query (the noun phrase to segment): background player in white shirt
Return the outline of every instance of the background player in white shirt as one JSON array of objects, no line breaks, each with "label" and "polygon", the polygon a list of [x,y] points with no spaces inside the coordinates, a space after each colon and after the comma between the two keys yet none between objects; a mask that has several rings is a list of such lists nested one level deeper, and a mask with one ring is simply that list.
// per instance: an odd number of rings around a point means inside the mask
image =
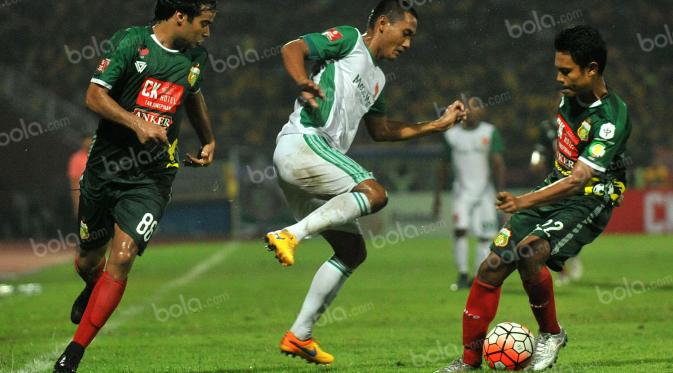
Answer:
[{"label": "background player in white shirt", "polygon": [[[302,91],[288,122],[279,133],[273,159],[279,183],[298,223],[266,235],[267,247],[285,267],[293,264],[295,249],[302,239],[310,235],[320,234],[332,245],[335,255],[320,267],[314,278],[297,319],[280,343],[280,351],[319,364],[330,364],[335,358],[321,349],[312,338],[313,326],[333,300],[347,278],[366,258],[365,244],[357,221],[359,217],[377,212],[387,204],[387,193],[368,171],[345,155],[363,118],[370,135],[375,141],[398,141],[445,131],[466,116],[463,104],[456,100],[438,120],[418,123],[392,121],[386,117],[384,96],[385,76],[378,65],[381,60],[394,60],[409,48],[417,27],[417,12],[406,3],[396,0],[382,0],[371,13],[366,35],[349,26],[335,27],[323,33],[309,34],[284,46],[282,52],[285,68]],[[305,67],[305,59],[319,62],[310,79]]]},{"label": "background player in white shirt", "polygon": [[[497,232],[498,222],[495,206],[496,190],[505,190],[505,164],[503,156],[503,145],[499,132],[494,125],[481,120],[486,112],[479,100],[473,100],[467,104],[471,111],[467,120],[445,132],[443,136],[452,168],[453,183],[454,258],[459,274],[457,282],[451,285],[451,289],[469,288],[471,281],[468,265],[468,231],[478,239],[473,275],[477,271],[479,264],[488,256],[490,242]],[[434,210],[437,217],[441,208],[441,195],[447,175],[447,162],[441,162],[438,176],[439,186],[436,190]]]}]

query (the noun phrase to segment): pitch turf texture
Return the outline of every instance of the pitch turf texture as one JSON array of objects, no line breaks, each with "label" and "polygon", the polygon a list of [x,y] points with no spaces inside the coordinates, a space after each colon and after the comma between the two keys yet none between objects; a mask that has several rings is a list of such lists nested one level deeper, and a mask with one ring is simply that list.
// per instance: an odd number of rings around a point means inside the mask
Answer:
[{"label": "pitch turf texture", "polygon": [[[283,269],[259,242],[154,245],[137,261],[120,307],[87,351],[79,372],[429,372],[450,362],[459,350],[462,312],[468,291],[451,292],[448,285],[456,278],[448,242],[438,238],[419,238],[370,249],[367,262],[349,278],[342,292],[314,332],[323,347],[337,358],[332,367],[318,367],[281,354],[276,345],[293,321],[316,268],[332,254],[324,241],[315,238],[300,245],[296,265]],[[555,372],[673,372],[673,253],[670,236],[603,236],[581,253],[586,273],[580,282],[555,289],[559,320],[569,333],[569,346],[562,351]],[[16,295],[0,298],[0,372],[23,371],[48,371],[75,329],[69,321],[70,305],[83,286],[69,263],[10,281],[13,285],[30,282],[43,284],[42,295]],[[495,322],[514,321],[537,329],[516,273],[504,285],[500,307]]]}]

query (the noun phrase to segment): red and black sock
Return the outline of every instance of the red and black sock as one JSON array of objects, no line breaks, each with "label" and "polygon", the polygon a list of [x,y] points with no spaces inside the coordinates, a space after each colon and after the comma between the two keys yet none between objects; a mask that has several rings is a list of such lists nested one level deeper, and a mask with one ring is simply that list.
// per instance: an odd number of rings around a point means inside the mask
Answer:
[{"label": "red and black sock", "polygon": [[474,366],[480,366],[482,359],[483,341],[486,335],[489,326],[496,314],[499,302],[501,292],[501,288],[490,285],[475,279],[473,282],[463,315],[463,337],[464,353],[463,357],[464,363]]},{"label": "red and black sock", "polygon": [[553,281],[552,277],[547,267],[543,267],[539,274],[533,278],[523,282],[523,286],[529,297],[529,300],[532,311],[539,325],[541,332],[556,334],[560,333],[560,327],[557,321],[554,296]]},{"label": "red and black sock", "polygon": [[88,346],[116,308],[121,300],[126,286],[127,280],[115,280],[108,272],[104,272],[95,286],[81,321],[73,338],[73,341],[85,348]]}]

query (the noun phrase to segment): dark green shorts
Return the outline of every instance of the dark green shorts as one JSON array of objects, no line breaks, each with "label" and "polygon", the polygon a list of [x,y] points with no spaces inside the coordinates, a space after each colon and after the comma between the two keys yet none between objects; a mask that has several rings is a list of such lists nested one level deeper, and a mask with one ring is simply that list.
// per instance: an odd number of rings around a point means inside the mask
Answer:
[{"label": "dark green shorts", "polygon": [[148,184],[131,185],[114,183],[107,183],[103,186],[99,185],[94,189],[88,188],[82,182],[78,216],[79,224],[80,246],[83,250],[88,250],[102,247],[113,237],[115,223],[119,225],[120,229],[132,237],[139,250],[139,256],[143,253],[163,214],[170,199],[170,188],[158,185]]},{"label": "dark green shorts", "polygon": [[523,210],[514,214],[500,231],[491,245],[491,251],[507,261],[517,261],[516,245],[529,236],[534,236],[547,240],[551,246],[551,254],[546,265],[553,270],[560,271],[567,259],[577,256],[583,247],[591,242],[600,235],[608,223],[612,212],[612,207],[605,204],[601,198],[578,196],[566,199],[556,203],[536,208]]}]

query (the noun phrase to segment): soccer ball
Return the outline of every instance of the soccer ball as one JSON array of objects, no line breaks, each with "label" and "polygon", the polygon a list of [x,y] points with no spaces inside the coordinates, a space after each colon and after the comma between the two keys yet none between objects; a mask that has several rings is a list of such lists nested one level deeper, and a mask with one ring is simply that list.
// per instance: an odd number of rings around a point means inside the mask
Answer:
[{"label": "soccer ball", "polygon": [[483,347],[484,357],[490,368],[498,370],[522,370],[529,362],[533,353],[533,336],[527,328],[519,324],[511,322],[505,322],[496,325],[486,336]]}]

